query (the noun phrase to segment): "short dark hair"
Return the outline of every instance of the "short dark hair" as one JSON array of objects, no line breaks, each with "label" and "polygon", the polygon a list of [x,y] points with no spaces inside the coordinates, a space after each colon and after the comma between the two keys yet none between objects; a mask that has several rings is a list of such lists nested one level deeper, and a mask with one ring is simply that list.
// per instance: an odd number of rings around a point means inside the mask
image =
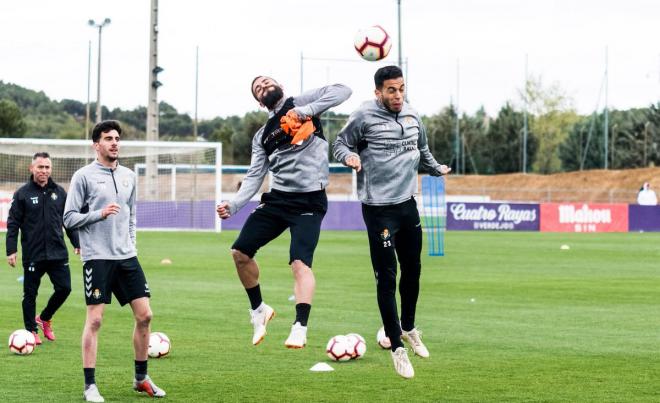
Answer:
[{"label": "short dark hair", "polygon": [[94,143],[99,142],[102,133],[106,133],[112,130],[116,130],[121,136],[122,130],[118,121],[114,120],[106,120],[101,122],[100,122],[95,125],[92,131],[92,139]]},{"label": "short dark hair", "polygon": [[378,89],[382,88],[385,80],[394,79],[398,78],[403,77],[403,72],[399,67],[394,65],[389,65],[391,66],[386,66],[381,68],[377,70],[374,76],[374,80],[376,88]]},{"label": "short dark hair", "polygon": [[32,160],[34,161],[38,158],[50,158],[50,155],[46,152],[39,152],[35,153]]}]

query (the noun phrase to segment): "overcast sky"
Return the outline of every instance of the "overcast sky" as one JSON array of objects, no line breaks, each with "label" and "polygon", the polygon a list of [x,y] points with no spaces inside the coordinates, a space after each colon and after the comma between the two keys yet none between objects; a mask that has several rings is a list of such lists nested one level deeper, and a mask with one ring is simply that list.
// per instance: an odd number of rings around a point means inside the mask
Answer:
[{"label": "overcast sky", "polygon": [[[546,85],[556,81],[572,97],[579,112],[589,114],[595,109],[606,63],[605,48],[609,49],[609,106],[615,108],[646,107],[660,98],[660,1],[656,0],[438,0],[401,0],[403,58],[408,60],[408,87],[411,104],[423,114],[433,114],[457,98],[457,63],[460,67],[459,107],[470,114],[483,105],[491,116],[508,100],[519,103],[518,89],[523,85],[526,53],[529,73],[542,76]],[[194,113],[195,49],[199,45],[199,118],[226,116],[259,109],[248,88],[254,75],[270,75],[282,83],[291,96],[300,92],[300,54],[304,54],[303,88],[308,89],[339,81],[353,88],[353,97],[335,111],[348,113],[373,94],[373,74],[379,65],[360,60],[352,45],[357,29],[379,23],[393,36],[394,46],[386,62],[397,63],[397,0],[221,0],[159,0],[159,63],[165,70],[160,76],[159,100],[169,102],[181,112]],[[106,107],[130,109],[147,103],[149,24],[149,0],[32,0],[0,1],[0,80],[43,92],[57,100],[65,98],[87,101],[88,43],[92,44],[92,101],[96,100],[97,31],[87,25],[88,19],[111,18],[112,23],[102,31],[102,102]],[[342,60],[323,61],[318,58]]]}]

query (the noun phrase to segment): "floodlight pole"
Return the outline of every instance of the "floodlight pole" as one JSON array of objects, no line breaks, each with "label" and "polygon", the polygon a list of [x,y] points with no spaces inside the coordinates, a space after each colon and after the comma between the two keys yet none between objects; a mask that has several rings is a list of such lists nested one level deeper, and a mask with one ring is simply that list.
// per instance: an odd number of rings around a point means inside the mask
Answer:
[{"label": "floodlight pole", "polygon": [[88,42],[88,58],[87,81],[87,101],[86,106],[85,129],[85,134],[84,136],[87,141],[89,138],[89,133],[90,111],[90,104],[91,70],[91,39]]},{"label": "floodlight pole", "polygon": [[304,88],[303,84],[304,70],[303,71],[304,59],[303,52],[301,52],[300,55],[300,93],[303,93],[303,88]]},{"label": "floodlight pole", "polygon": [[644,126],[644,140],[643,159],[643,167],[647,168],[647,148],[648,130],[650,123],[651,122],[647,121]]},{"label": "floodlight pole", "polygon": [[527,151],[528,129],[528,118],[527,114],[528,104],[527,88],[528,78],[528,56],[529,55],[525,54],[525,77],[523,90],[524,102],[523,118],[524,118],[523,125],[523,165],[522,170],[523,174],[527,174]]},{"label": "floodlight pole", "polygon": [[111,23],[111,21],[109,18],[105,18],[102,23],[97,24],[93,19],[88,20],[88,25],[98,29],[98,56],[97,79],[97,94],[96,117],[96,123],[101,122],[102,118],[101,95],[101,60],[102,29]]},{"label": "floodlight pole", "polygon": [[608,47],[606,47],[605,52],[605,94],[604,117],[604,125],[603,129],[604,135],[604,169],[607,170],[608,168],[608,144],[609,140],[608,131]]},{"label": "floodlight pole", "polygon": [[199,45],[196,48],[196,53],[195,86],[195,107],[194,116],[193,133],[193,137],[194,137],[193,141],[198,141],[198,94],[199,72]]},{"label": "floodlight pole", "polygon": [[156,141],[159,139],[158,124],[158,108],[157,89],[161,84],[157,79],[157,75],[161,70],[157,63],[157,56],[158,16],[158,0],[151,0],[150,11],[150,31],[149,54],[149,69],[148,92],[148,106],[146,128],[146,139],[149,141]]},{"label": "floodlight pole", "polygon": [[[161,84],[157,79],[157,74],[163,70],[157,64],[157,45],[158,23],[158,0],[151,0],[150,7],[150,31],[149,56],[148,106],[147,108],[146,137],[147,141],[158,141],[159,137],[159,108],[157,96],[157,89]],[[158,154],[152,149],[147,150],[146,179],[145,195],[147,200],[157,200],[157,177],[158,171],[157,167],[158,159]]]},{"label": "floodlight pole", "polygon": [[398,64],[399,68],[403,68],[402,47],[402,41],[401,20],[401,0],[397,0],[397,9],[398,31]]},{"label": "floodlight pole", "polygon": [[457,59],[456,66],[456,119],[455,126],[456,142],[455,146],[456,158],[456,174],[461,174],[460,166],[461,168],[461,151],[460,128],[460,114],[459,105],[460,83],[460,61],[461,60]]}]

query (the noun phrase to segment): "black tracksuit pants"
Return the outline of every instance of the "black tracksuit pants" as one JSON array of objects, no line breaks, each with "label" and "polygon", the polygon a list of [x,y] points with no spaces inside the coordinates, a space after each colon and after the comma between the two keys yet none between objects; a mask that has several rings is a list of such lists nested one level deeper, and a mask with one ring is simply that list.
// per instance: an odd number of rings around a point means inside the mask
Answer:
[{"label": "black tracksuit pants", "polygon": [[[402,329],[408,331],[415,327],[415,314],[419,291],[419,284],[421,269],[422,231],[421,224],[415,199],[411,199],[397,205],[379,206],[362,205],[363,218],[367,227],[372,264],[376,280],[378,304],[386,334],[392,342],[392,350],[403,345],[400,339]],[[401,273],[399,285],[399,292],[401,300],[401,322],[397,312],[396,291],[397,257],[400,265]]]},{"label": "black tracksuit pants", "polygon": [[23,315],[25,329],[32,331],[37,331],[37,325],[35,321],[36,309],[36,300],[41,281],[44,274],[48,274],[54,288],[54,292],[49,299],[47,304],[40,314],[42,320],[46,321],[51,319],[55,313],[65,301],[71,292],[71,283],[69,265],[67,260],[49,260],[31,263],[24,263],[24,278],[23,287],[24,291],[22,303]]}]

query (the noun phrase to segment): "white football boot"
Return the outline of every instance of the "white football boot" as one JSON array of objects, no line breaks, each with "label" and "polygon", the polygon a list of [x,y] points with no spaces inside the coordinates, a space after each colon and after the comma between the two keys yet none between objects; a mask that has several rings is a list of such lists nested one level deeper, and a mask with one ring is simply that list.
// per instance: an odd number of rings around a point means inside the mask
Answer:
[{"label": "white football boot", "polygon": [[402,331],[402,340],[408,343],[412,348],[415,354],[423,358],[427,358],[431,355],[428,350],[421,340],[421,334],[423,333],[415,328],[409,331]]},{"label": "white football boot", "polygon": [[262,302],[262,304],[255,310],[250,310],[251,319],[254,329],[253,337],[252,341],[253,345],[258,345],[264,338],[266,334],[266,326],[269,321],[275,316],[275,311],[269,306]]},{"label": "white football boot", "polygon": [[414,377],[414,370],[408,356],[407,352],[408,350],[402,347],[398,347],[394,352],[391,352],[396,373],[405,378],[410,378]]},{"label": "white football boot", "polygon": [[292,349],[300,349],[306,346],[306,341],[307,327],[300,324],[300,322],[297,322],[292,326],[290,334],[285,342],[285,347]]},{"label": "white football boot", "polygon": [[102,403],[106,400],[101,396],[97,387],[96,384],[91,384],[84,390],[83,397],[85,401],[90,402]]}]

